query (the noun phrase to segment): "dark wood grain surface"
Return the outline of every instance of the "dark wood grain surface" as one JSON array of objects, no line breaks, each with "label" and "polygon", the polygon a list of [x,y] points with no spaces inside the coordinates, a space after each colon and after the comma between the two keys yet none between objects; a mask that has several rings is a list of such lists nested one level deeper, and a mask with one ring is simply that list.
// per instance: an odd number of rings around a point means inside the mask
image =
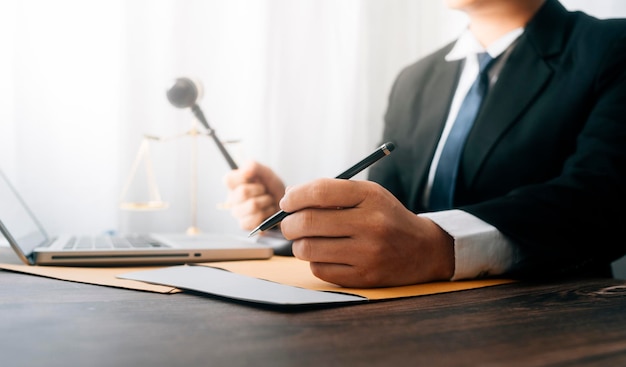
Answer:
[{"label": "dark wood grain surface", "polygon": [[332,308],[284,312],[188,293],[164,295],[54,280],[4,271],[0,271],[0,366],[359,366],[363,365],[384,366],[626,366],[626,282],[607,279],[573,280],[540,284],[521,283],[453,293]]}]

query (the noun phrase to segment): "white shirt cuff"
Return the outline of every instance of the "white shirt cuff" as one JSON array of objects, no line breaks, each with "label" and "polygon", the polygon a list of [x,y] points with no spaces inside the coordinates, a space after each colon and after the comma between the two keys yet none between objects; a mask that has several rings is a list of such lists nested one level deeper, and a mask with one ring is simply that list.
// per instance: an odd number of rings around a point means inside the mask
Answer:
[{"label": "white shirt cuff", "polygon": [[459,210],[449,210],[437,212],[423,213],[418,215],[430,219],[454,238],[455,270],[452,280],[471,279],[502,274],[511,269],[518,256],[516,246],[493,226],[466,212]]}]

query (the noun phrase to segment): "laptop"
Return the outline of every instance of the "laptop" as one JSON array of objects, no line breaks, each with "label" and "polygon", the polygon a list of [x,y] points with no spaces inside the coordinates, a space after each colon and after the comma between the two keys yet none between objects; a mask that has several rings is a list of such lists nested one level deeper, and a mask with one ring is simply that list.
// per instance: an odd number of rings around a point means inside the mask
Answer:
[{"label": "laptop", "polygon": [[32,265],[94,266],[173,264],[198,262],[255,259],[267,259],[273,255],[272,247],[241,235],[217,234],[200,234],[196,235],[176,234],[140,234],[91,236],[69,235],[49,236],[41,224],[3,172],[0,169],[0,233],[0,243],[7,242],[25,264]]}]

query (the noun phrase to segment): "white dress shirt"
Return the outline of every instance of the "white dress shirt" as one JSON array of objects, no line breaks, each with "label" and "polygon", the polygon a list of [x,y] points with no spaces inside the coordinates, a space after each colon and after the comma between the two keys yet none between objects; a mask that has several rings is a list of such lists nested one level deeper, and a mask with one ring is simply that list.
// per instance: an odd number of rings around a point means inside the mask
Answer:
[{"label": "white dress shirt", "polygon": [[[456,280],[496,275],[506,272],[519,260],[520,255],[515,245],[494,227],[474,216],[461,210],[448,210],[439,212],[423,213],[419,215],[432,220],[454,238],[455,270],[452,280]],[[479,69],[477,53],[487,52],[494,59],[501,56],[489,71],[489,81],[491,87],[496,82],[500,71],[508,58],[514,43],[523,32],[523,28],[518,28],[500,38],[486,48],[482,46],[468,29],[457,41],[453,48],[444,58],[449,62],[465,59],[463,70],[452,101],[449,114],[447,119],[430,168],[428,180],[423,199],[427,203],[442,149],[458,113],[463,100],[477,77]]]}]

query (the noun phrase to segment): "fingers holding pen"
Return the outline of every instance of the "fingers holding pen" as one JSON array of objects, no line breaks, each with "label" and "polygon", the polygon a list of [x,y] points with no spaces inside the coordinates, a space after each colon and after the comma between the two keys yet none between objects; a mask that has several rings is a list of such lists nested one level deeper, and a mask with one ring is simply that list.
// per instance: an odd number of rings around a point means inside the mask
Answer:
[{"label": "fingers holding pen", "polygon": [[[394,143],[389,142],[382,145],[372,153],[345,171],[336,176],[336,179],[347,180],[376,162],[390,153],[395,147]],[[286,208],[290,206],[288,203],[287,205],[263,222],[248,235],[252,236],[258,232],[271,228],[279,223],[287,216],[291,215],[293,212]],[[337,182],[335,181],[321,179],[312,184],[303,185],[312,189],[313,195],[309,195],[301,196],[309,199],[324,198],[326,192],[331,192],[326,190],[324,183]],[[322,204],[315,204],[315,202],[308,200],[311,206],[323,208],[326,207]],[[285,193],[285,188],[280,181],[281,187],[280,186],[281,194]],[[304,208],[307,207],[306,200],[299,204],[305,204],[298,207]],[[298,208],[297,200],[293,200],[295,204],[294,211]],[[268,178],[275,179],[278,177],[274,174]],[[300,187],[298,191],[304,191]],[[270,189],[271,193],[276,191]],[[336,207],[343,207],[343,205]]]},{"label": "fingers holding pen", "polygon": [[286,238],[291,239],[296,239],[304,237],[352,237],[376,217],[376,210],[365,215],[365,211],[362,205],[366,199],[370,200],[376,196],[375,189],[378,185],[368,181],[353,181],[337,179],[318,179],[310,183],[289,188],[280,203],[281,209],[292,214],[283,220],[281,227]]},{"label": "fingers holding pen", "polygon": [[338,179],[322,178],[306,184],[289,187],[280,202],[281,209],[289,213],[293,213],[306,208],[338,208],[355,207],[364,200],[367,195],[366,182],[360,181]]},{"label": "fingers holding pen", "polygon": [[284,219],[281,226],[282,233],[293,242],[293,252],[296,257],[309,262],[312,273],[323,280],[344,286],[357,287],[370,287],[404,285],[451,278],[454,268],[453,239],[430,220],[421,218],[408,210],[388,191],[373,182],[322,179],[303,185],[290,188],[280,204],[282,209],[294,213]]}]

